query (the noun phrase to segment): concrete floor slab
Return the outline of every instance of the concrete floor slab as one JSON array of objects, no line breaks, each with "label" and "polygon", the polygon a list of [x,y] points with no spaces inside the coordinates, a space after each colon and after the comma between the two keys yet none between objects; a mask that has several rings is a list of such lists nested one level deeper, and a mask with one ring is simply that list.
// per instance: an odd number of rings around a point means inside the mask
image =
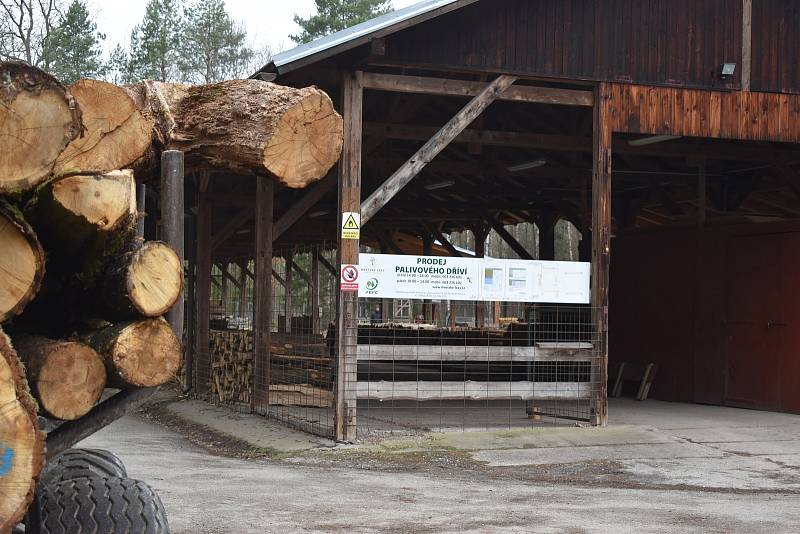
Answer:
[{"label": "concrete floor slab", "polygon": [[772,455],[795,454],[800,454],[800,439],[794,440],[784,440],[762,441],[727,443],[707,443],[706,445],[716,448],[723,451],[739,455]]},{"label": "concrete floor slab", "polygon": [[763,440],[775,441],[786,440],[800,440],[800,423],[778,427],[739,427],[715,426],[706,428],[684,429],[675,430],[670,433],[680,438],[698,443],[726,443],[747,442]]},{"label": "concrete floor slab", "polygon": [[478,461],[485,462],[490,466],[522,466],[559,464],[616,460],[645,459],[651,458],[658,459],[703,458],[722,457],[724,452],[699,444],[673,442],[665,443],[598,446],[587,446],[517,449],[495,450],[488,450],[472,453],[472,457]]}]

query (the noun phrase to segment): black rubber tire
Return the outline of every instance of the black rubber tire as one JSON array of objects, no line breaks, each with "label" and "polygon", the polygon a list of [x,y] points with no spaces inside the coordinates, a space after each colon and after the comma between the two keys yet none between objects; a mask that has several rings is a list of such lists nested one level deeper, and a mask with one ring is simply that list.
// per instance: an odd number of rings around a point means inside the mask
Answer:
[{"label": "black rubber tire", "polygon": [[98,449],[91,449],[76,448],[66,450],[48,462],[41,473],[39,486],[49,486],[67,480],[86,477],[112,477],[127,478],[126,468],[120,459],[109,451]]},{"label": "black rubber tire", "polygon": [[82,478],[65,481],[55,485],[42,488],[39,494],[40,523],[38,533],[45,534],[170,534],[165,508],[159,497],[151,487],[143,482],[126,478],[111,477],[107,478]]}]

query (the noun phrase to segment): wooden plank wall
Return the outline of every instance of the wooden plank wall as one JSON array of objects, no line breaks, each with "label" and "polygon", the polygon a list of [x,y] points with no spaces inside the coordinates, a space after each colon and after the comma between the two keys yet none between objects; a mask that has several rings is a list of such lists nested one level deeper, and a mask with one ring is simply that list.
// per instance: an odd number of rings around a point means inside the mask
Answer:
[{"label": "wooden plank wall", "polygon": [[752,17],[752,90],[760,91],[800,93],[800,3],[796,0],[753,0]]},{"label": "wooden plank wall", "polygon": [[800,142],[800,95],[747,92],[729,92],[619,84],[610,84],[609,97],[602,103],[610,108],[608,113],[614,132],[627,133],[660,134],[745,140],[787,142]]},{"label": "wooden plank wall", "polygon": [[475,4],[401,32],[389,38],[387,44],[387,58],[412,64],[435,64],[537,75],[580,79],[721,88],[739,88],[739,72],[729,81],[719,80],[718,71],[723,61],[741,62],[742,42],[742,0],[680,0],[662,1],[622,0],[493,0]]}]

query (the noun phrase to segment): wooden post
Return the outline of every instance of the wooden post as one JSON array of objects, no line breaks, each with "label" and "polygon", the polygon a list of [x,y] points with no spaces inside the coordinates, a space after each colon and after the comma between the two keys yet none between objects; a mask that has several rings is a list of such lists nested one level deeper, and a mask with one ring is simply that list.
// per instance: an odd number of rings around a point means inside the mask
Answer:
[{"label": "wooden post", "polygon": [[239,297],[239,317],[245,317],[247,313],[247,268],[246,261],[240,261],[238,264],[240,270],[239,277],[240,292]]},{"label": "wooden post", "polygon": [[750,91],[751,83],[752,61],[752,0],[742,0],[743,6],[742,46],[741,91]]},{"label": "wooden post", "polygon": [[555,227],[557,220],[556,216],[549,210],[545,210],[537,216],[535,222],[539,230],[539,246],[538,259],[543,260],[548,260],[552,261],[556,259],[555,254]]},{"label": "wooden post", "polygon": [[312,318],[311,322],[312,328],[312,335],[317,335],[321,333],[320,302],[320,263],[319,261],[320,249],[318,245],[312,248],[311,257],[311,285],[310,289],[311,293],[311,312]]},{"label": "wooden post", "polygon": [[[338,199],[339,215],[337,219],[337,261],[339,268],[348,264],[358,264],[359,240],[351,239],[342,239],[339,227],[344,212],[361,212],[362,95],[362,72],[345,73],[342,90],[342,113],[344,121],[344,138],[342,158],[339,163]],[[357,370],[357,333],[358,311],[357,292],[342,291],[340,285],[337,302],[337,376],[335,396],[336,407],[335,414],[335,438],[339,441],[353,441],[356,436]]]},{"label": "wooden post", "polygon": [[612,156],[611,152],[612,136],[608,114],[608,86],[602,82],[597,89],[594,112],[593,143],[592,221],[592,234],[591,301],[596,344],[592,370],[592,410],[593,424],[604,427],[608,421],[607,398],[608,328],[609,282],[611,223],[611,194],[612,182],[611,174]]},{"label": "wooden post", "polygon": [[254,303],[254,318],[253,322],[254,344],[253,394],[251,398],[251,411],[264,413],[269,409],[270,355],[272,311],[272,277],[274,186],[272,181],[260,176],[256,181],[255,244]]},{"label": "wooden post", "polygon": [[[423,256],[432,256],[433,237],[427,232],[423,231],[422,239],[423,249]],[[430,324],[433,318],[432,307],[432,303],[430,299],[423,299],[423,316],[426,323]]]},{"label": "wooden post", "polygon": [[184,354],[184,377],[183,389],[186,393],[193,388],[193,359],[196,340],[197,308],[197,300],[195,292],[196,284],[197,252],[197,216],[190,216],[187,221],[187,253],[186,292],[188,313],[186,317],[186,334]]},{"label": "wooden post", "polygon": [[196,301],[196,332],[194,358],[194,389],[199,394],[206,394],[209,390],[210,371],[211,367],[209,345],[211,278],[211,267],[212,269],[210,242],[211,242],[212,206],[205,193],[200,195],[197,220],[196,283],[195,289]]},{"label": "wooden post", "polygon": [[[165,150],[161,157],[161,193],[160,197],[161,217],[161,231],[162,239],[176,252],[182,267],[184,258],[184,153],[176,150]],[[182,294],[175,304],[167,313],[166,318],[179,338],[183,343],[184,321],[184,299]]]},{"label": "wooden post", "polygon": [[229,271],[229,262],[225,261],[218,265],[220,269],[222,277],[221,280],[221,287],[220,292],[222,304],[223,308],[227,314],[228,310],[229,298],[229,286],[230,288],[229,279],[230,276]]},{"label": "wooden post", "polygon": [[146,188],[145,184],[139,183],[136,187],[137,200],[136,198],[137,206],[136,236],[139,238],[144,239],[146,208]]},{"label": "wooden post", "polygon": [[293,279],[293,251],[287,251],[285,258],[285,264],[286,268],[285,273],[285,296],[284,309],[285,325],[284,330],[286,334],[291,334],[291,321],[293,312],[292,305],[292,297],[293,293],[292,289]]},{"label": "wooden post", "polygon": [[[475,258],[481,258],[485,257],[486,246],[486,242],[490,229],[489,225],[481,224],[473,227],[472,231],[475,239]],[[485,314],[486,306],[484,302],[480,301],[475,303],[475,320],[477,329],[485,326]]]}]

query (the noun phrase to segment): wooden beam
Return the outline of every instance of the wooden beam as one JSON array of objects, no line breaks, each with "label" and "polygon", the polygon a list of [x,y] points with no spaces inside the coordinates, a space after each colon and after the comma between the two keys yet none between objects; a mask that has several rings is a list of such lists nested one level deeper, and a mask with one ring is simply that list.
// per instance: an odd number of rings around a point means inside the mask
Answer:
[{"label": "wooden beam", "polygon": [[[486,82],[376,73],[364,73],[363,79],[365,89],[406,93],[474,97],[480,94],[487,86]],[[589,91],[526,86],[516,86],[508,89],[498,97],[499,100],[520,102],[592,107],[594,95]]]},{"label": "wooden beam", "polygon": [[253,394],[251,398],[251,411],[265,413],[269,407],[269,393],[270,375],[269,354],[271,339],[272,301],[273,218],[274,214],[274,182],[264,177],[256,178],[255,240],[254,307],[254,318],[253,322],[254,338],[253,356],[254,360],[253,377]]},{"label": "wooden beam", "polygon": [[239,305],[239,316],[244,317],[246,313],[247,309],[248,292],[247,291],[247,270],[245,262],[239,262],[238,265],[240,270],[239,277],[240,296]]},{"label": "wooden beam", "polygon": [[[340,283],[337,301],[336,375],[335,396],[335,437],[337,441],[352,441],[356,438],[357,382],[358,313],[357,292],[342,291]],[[361,212],[361,177],[363,102],[362,72],[345,73],[342,85],[343,145],[342,157],[338,166],[338,205],[337,228],[345,212]],[[359,264],[359,239],[342,239],[341,231],[337,231],[337,263],[339,267],[349,264]],[[340,276],[337,268],[335,277],[338,281]],[[362,228],[364,222],[362,213]]]},{"label": "wooden beam", "polygon": [[320,252],[319,256],[319,260],[322,265],[329,271],[331,275],[338,279],[339,273],[335,267],[327,260],[321,252]]},{"label": "wooden beam", "polygon": [[[491,227],[482,221],[481,223],[474,225],[471,229],[475,239],[475,258],[485,258],[486,242]],[[485,326],[485,302],[480,301],[475,303],[475,315],[476,327],[481,328]]]},{"label": "wooden beam", "polygon": [[432,225],[426,224],[425,227],[428,232],[449,252],[451,256],[456,257],[462,257],[463,255],[443,234],[439,229]]},{"label": "wooden beam", "polygon": [[592,225],[591,303],[593,314],[594,333],[599,343],[598,356],[592,364],[592,394],[593,424],[600,426],[606,426],[608,417],[607,402],[608,325],[610,251],[611,239],[611,197],[612,133],[608,111],[608,85],[602,82],[596,90],[593,133]]},{"label": "wooden beam", "polygon": [[299,200],[291,205],[293,206],[275,222],[273,236],[273,240],[276,241],[296,222],[312,207],[324,197],[328,192],[332,190],[337,183],[337,174],[332,170],[323,180],[313,185],[309,191]]},{"label": "wooden beam", "polygon": [[[592,140],[587,137],[567,135],[468,129],[461,132],[452,142],[459,143],[481,143],[486,145],[518,148],[592,153]],[[700,154],[709,159],[766,162],[770,161],[769,151],[759,147],[716,145],[697,146],[689,142],[676,141],[642,146],[632,146],[625,140],[621,139],[613,141],[612,149],[617,153],[647,156],[683,158]],[[367,122],[364,126],[365,135],[376,135],[394,139],[425,141],[437,132],[435,127]],[[779,151],[788,156],[796,157],[796,153],[788,149]],[[548,170],[543,168],[542,173]]]},{"label": "wooden beam", "polygon": [[246,223],[254,217],[255,211],[255,207],[252,205],[242,207],[241,211],[231,219],[212,237],[211,246],[212,253],[216,250],[228,239]]},{"label": "wooden beam", "polygon": [[401,167],[361,204],[361,219],[362,227],[404,187],[437,155],[443,150],[501,94],[517,80],[514,76],[501,75],[488,85],[431,138],[426,142],[424,146]]},{"label": "wooden beam", "polygon": [[533,256],[515,239],[495,217],[488,217],[487,220],[496,233],[504,240],[521,259],[528,260],[534,260]]},{"label": "wooden beam", "polygon": [[742,0],[743,7],[742,42],[742,58],[741,81],[741,91],[750,91],[752,66],[752,0]]},{"label": "wooden beam", "polygon": [[[290,262],[292,269],[301,276],[301,277],[310,287],[312,284],[311,278],[308,273],[299,266],[292,258]],[[291,258],[288,255],[287,258]]]},{"label": "wooden beam", "polygon": [[187,297],[186,308],[186,337],[183,348],[184,358],[184,373],[182,388],[184,393],[189,392],[193,386],[193,372],[197,317],[196,313],[197,307],[197,298],[195,292],[196,285],[197,253],[197,215],[189,215],[186,221],[186,233],[187,239],[186,248],[187,254],[186,293]]},{"label": "wooden beam", "polygon": [[285,279],[275,270],[273,268],[272,272],[272,276],[281,286],[285,288],[287,287],[287,283]]},{"label": "wooden beam", "polygon": [[196,334],[194,352],[194,390],[200,395],[208,394],[211,377],[210,371],[211,367],[209,345],[211,282],[211,269],[212,265],[210,244],[211,236],[211,224],[213,215],[212,206],[206,194],[200,194],[196,228],[197,234],[196,267],[197,271],[195,291],[196,297]]}]

